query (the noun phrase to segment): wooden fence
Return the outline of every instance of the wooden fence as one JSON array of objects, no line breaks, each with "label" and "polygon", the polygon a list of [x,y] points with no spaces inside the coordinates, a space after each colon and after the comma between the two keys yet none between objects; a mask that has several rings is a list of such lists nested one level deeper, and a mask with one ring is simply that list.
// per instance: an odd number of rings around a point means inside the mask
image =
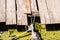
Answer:
[{"label": "wooden fence", "polygon": [[20,25],[28,25],[27,16],[27,14],[31,15],[30,14],[33,16],[34,16],[38,14],[38,16],[39,16],[41,20],[41,24],[51,24],[60,23],[60,0],[0,0],[0,22],[6,22],[6,25],[11,25],[15,24]]}]

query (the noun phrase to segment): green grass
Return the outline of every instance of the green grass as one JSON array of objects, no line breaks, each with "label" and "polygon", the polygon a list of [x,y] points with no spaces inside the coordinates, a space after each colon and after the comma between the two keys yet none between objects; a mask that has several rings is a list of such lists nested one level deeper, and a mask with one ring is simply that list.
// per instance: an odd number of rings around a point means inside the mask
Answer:
[{"label": "green grass", "polygon": [[39,34],[40,32],[43,39],[44,40],[60,40],[60,30],[58,31],[47,31],[46,29],[46,25],[43,25],[39,23],[35,23],[35,29],[38,30]]},{"label": "green grass", "polygon": [[[46,31],[46,25],[43,25],[39,23],[35,23],[35,30],[39,32],[41,35],[43,40],[60,40],[60,31]],[[15,35],[15,36],[18,35],[22,34],[23,32],[22,31],[20,32],[17,31],[17,29],[9,29],[9,30],[4,32],[1,34],[0,35],[0,39],[6,40],[10,40],[12,39],[8,39],[11,37]],[[16,40],[30,40],[31,39],[31,35],[30,32],[27,32],[25,33],[21,36],[18,38],[17,36],[18,39]]]}]

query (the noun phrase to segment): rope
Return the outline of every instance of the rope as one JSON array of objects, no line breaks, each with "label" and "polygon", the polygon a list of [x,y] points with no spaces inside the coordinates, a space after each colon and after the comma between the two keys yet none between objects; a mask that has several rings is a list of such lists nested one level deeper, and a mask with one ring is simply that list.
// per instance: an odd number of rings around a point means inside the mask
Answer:
[{"label": "rope", "polygon": [[[12,39],[20,36],[26,33],[27,32],[31,30],[27,30],[21,34],[14,37],[8,39]],[[31,17],[31,23],[34,24],[35,20],[35,15],[33,21]],[[33,32],[33,29],[32,30]]]},{"label": "rope", "polygon": [[19,35],[17,35],[14,37],[8,38],[11,39],[21,36],[27,32],[31,30],[28,30]]}]

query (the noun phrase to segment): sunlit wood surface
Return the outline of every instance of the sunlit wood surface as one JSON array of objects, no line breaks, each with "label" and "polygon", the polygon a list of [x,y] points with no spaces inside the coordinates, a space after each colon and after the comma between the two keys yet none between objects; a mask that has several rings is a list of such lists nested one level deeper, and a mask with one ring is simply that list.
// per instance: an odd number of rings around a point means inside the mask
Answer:
[{"label": "sunlit wood surface", "polygon": [[[15,24],[20,25],[28,25],[28,18],[27,18],[29,14],[30,15],[32,16],[36,16],[36,15],[40,17],[41,24],[53,24],[60,23],[60,0],[0,0],[0,22],[6,22],[6,25],[11,25]],[[27,15],[27,14],[28,14],[28,15]]]}]

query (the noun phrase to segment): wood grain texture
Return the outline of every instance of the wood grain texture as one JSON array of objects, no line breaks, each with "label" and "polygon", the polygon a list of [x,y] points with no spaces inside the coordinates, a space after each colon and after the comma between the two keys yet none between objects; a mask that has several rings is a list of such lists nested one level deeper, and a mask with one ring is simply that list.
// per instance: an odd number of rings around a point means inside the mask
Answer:
[{"label": "wood grain texture", "polygon": [[0,22],[5,22],[5,0],[1,1],[3,0],[0,0]]},{"label": "wood grain texture", "polygon": [[38,1],[39,11],[41,22],[41,24],[50,24],[50,20],[47,8],[45,0],[36,0]]},{"label": "wood grain texture", "polygon": [[32,15],[34,16],[38,15],[37,5],[36,0],[31,0],[31,7]]},{"label": "wood grain texture", "polygon": [[[26,13],[26,14],[31,14],[31,8],[30,8],[30,0],[16,0],[19,1],[18,3],[19,3],[21,9],[23,10],[24,13]],[[20,2],[20,3],[19,2]]]},{"label": "wood grain texture", "polygon": [[51,24],[54,23],[55,24],[56,23],[60,23],[60,0],[46,0],[47,6],[48,6],[48,10],[51,22]]},{"label": "wood grain texture", "polygon": [[11,25],[16,24],[16,15],[15,4],[15,0],[7,0],[7,2],[6,7],[7,5],[6,10],[6,23],[7,25]]},{"label": "wood grain texture", "polygon": [[22,14],[19,15],[18,13],[17,17],[17,25],[28,25],[27,19],[27,15],[22,13]]},{"label": "wood grain texture", "polygon": [[[27,14],[23,14],[27,12],[27,10],[24,10],[24,5],[22,5],[23,1],[22,3],[23,0],[16,0],[17,6],[17,25],[28,25],[27,20]],[[25,12],[24,13],[24,11],[25,11]]]},{"label": "wood grain texture", "polygon": [[31,11],[33,12],[37,12],[38,11],[37,8],[36,0],[31,0]]}]

